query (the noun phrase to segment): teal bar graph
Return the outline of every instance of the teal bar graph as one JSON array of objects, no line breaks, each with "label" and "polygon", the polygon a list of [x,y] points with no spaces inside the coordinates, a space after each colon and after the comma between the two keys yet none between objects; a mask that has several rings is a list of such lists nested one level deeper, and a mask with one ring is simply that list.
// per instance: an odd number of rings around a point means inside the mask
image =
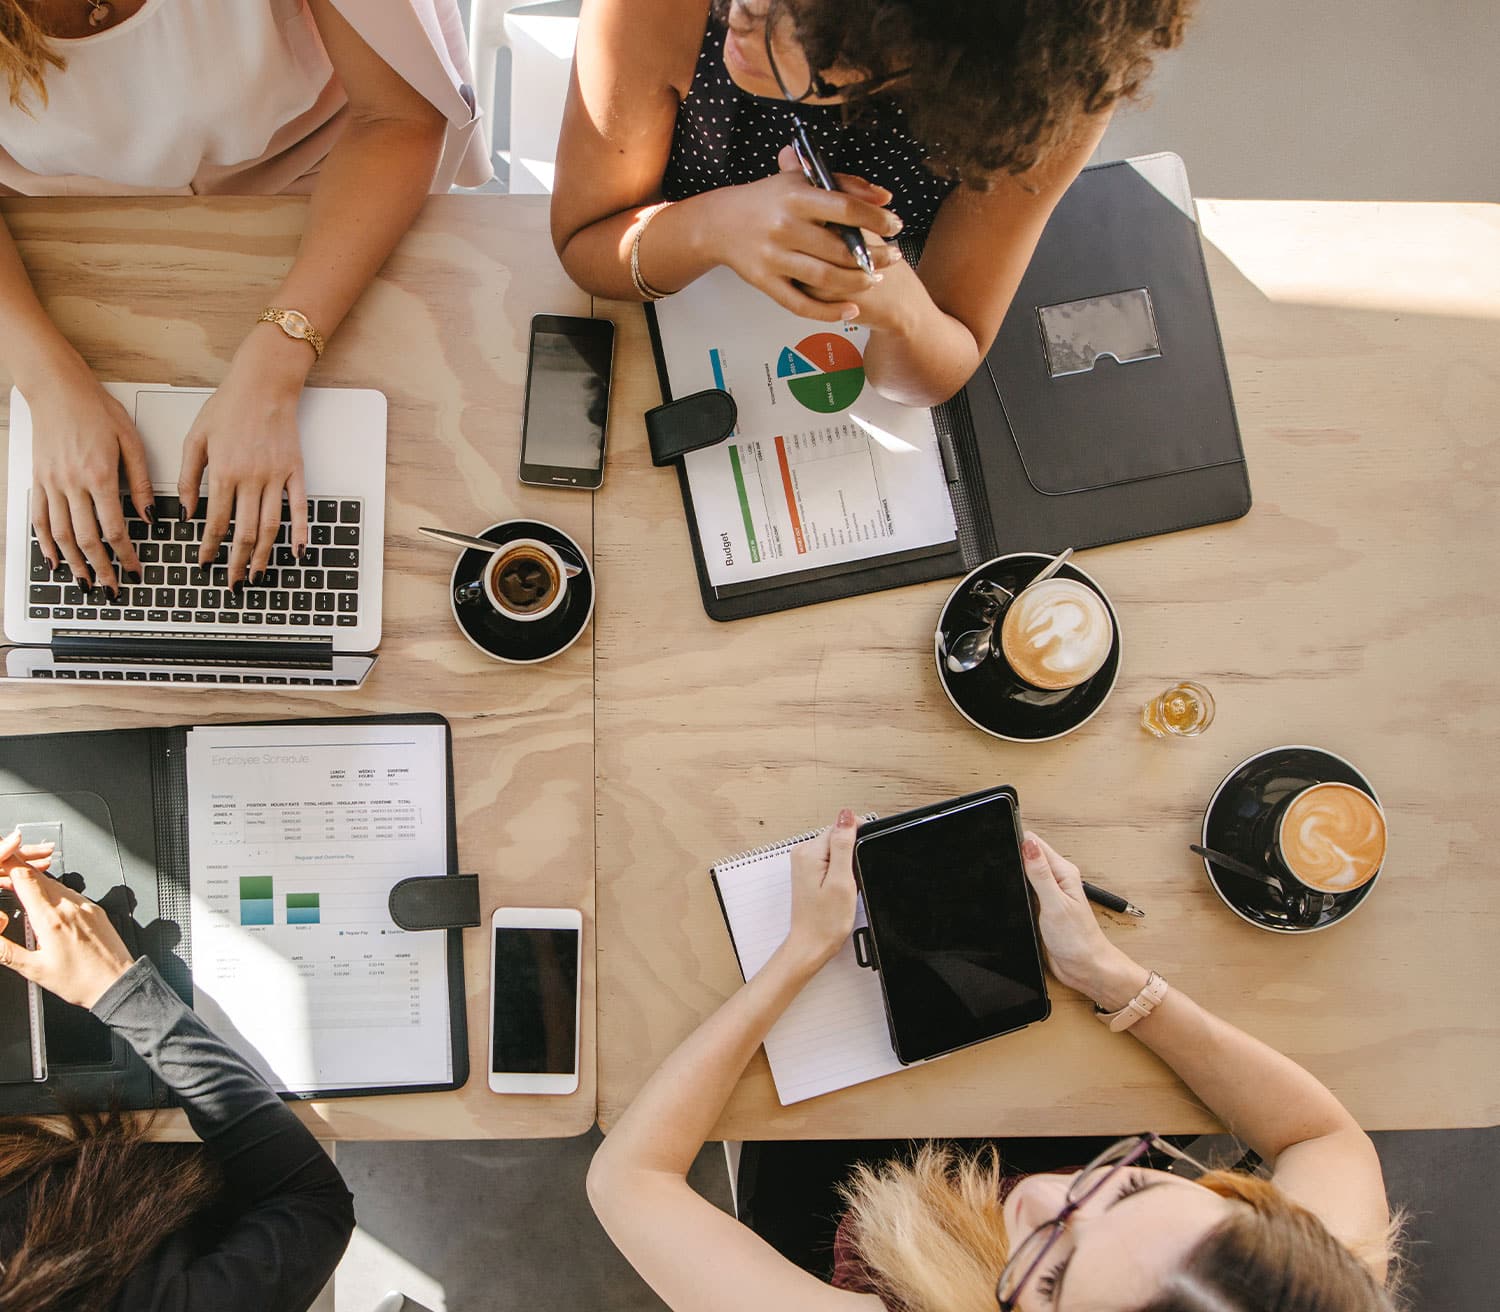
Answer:
[{"label": "teal bar graph", "polygon": [[268,926],[274,924],[274,880],[269,876],[241,877],[239,883],[240,922],[241,926]]},{"label": "teal bar graph", "polygon": [[287,924],[320,924],[320,894],[315,893],[287,893],[286,898]]}]

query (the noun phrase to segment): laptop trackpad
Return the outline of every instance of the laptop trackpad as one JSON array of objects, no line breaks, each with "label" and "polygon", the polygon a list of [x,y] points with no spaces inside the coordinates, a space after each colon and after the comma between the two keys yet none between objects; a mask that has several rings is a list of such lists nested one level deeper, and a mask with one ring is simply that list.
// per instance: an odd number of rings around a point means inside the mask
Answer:
[{"label": "laptop trackpad", "polygon": [[176,482],[182,444],[204,403],[212,393],[212,389],[142,389],[136,393],[134,420],[146,446],[153,482]]}]

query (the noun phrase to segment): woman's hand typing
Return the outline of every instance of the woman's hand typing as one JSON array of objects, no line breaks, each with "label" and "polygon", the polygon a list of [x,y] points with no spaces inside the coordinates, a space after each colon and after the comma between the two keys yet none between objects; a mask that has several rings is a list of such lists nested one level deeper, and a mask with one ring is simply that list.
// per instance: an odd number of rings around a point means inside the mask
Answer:
[{"label": "woman's hand typing", "polygon": [[120,473],[122,465],[136,512],[145,519],[154,502],[143,442],[125,409],[103,387],[81,359],[70,365],[22,388],[32,415],[33,444],[31,513],[40,549],[53,567],[65,562],[79,587],[119,588],[121,571],[140,572],[141,565],[126,528],[120,491]]},{"label": "woman's hand typing", "polygon": [[297,415],[303,381],[314,359],[310,345],[287,338],[277,326],[259,324],[240,347],[220,388],[206,401],[184,443],[179,492],[185,518],[202,511],[200,485],[207,468],[207,508],[198,564],[211,564],[233,520],[233,532],[228,557],[228,581],[231,587],[248,576],[251,580],[268,567],[282,520],[284,495],[288,503],[291,550],[299,556],[308,538],[303,466]]}]

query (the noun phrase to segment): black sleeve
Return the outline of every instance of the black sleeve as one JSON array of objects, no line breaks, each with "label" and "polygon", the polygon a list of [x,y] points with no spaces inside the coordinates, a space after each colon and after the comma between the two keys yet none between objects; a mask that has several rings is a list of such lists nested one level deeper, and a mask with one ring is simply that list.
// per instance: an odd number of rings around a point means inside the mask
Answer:
[{"label": "black sleeve", "polygon": [[154,1285],[151,1307],[166,1312],[211,1308],[218,1312],[306,1310],[324,1287],[345,1248],[354,1225],[353,1199],[332,1161],[309,1132],[249,1065],[206,1027],[161,978],[152,964],[143,956],[94,1004],[93,1013],[128,1041],[153,1070],[183,1101],[190,1123],[223,1173],[226,1201],[235,1218],[214,1249],[198,1255]]}]

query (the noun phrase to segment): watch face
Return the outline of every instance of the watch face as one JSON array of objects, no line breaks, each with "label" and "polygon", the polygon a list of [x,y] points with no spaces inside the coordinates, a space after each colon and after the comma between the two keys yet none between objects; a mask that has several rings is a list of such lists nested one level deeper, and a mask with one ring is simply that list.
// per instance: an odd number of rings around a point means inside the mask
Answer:
[{"label": "watch face", "polygon": [[294,336],[305,338],[312,332],[312,325],[305,315],[298,311],[292,310],[282,311],[280,323],[284,330]]}]

